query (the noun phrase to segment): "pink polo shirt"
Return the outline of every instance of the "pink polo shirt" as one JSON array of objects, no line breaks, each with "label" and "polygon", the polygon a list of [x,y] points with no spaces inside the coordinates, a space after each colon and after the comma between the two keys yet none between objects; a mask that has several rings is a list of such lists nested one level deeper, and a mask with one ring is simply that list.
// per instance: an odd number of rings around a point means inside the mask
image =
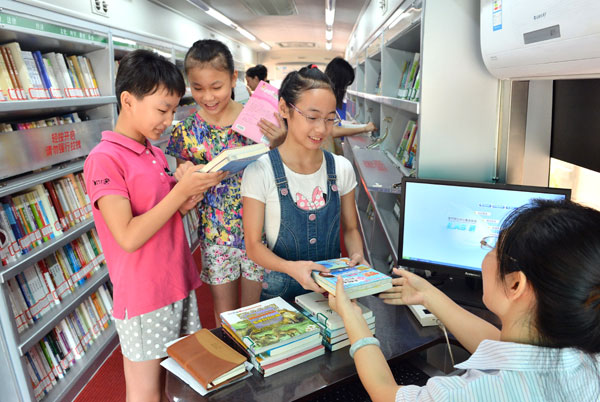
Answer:
[{"label": "pink polo shirt", "polygon": [[187,297],[190,291],[200,286],[201,281],[184,232],[183,222],[179,213],[175,213],[160,230],[135,252],[129,253],[121,248],[111,234],[96,203],[102,196],[113,194],[123,196],[130,201],[133,215],[138,216],[151,209],[168,194],[177,181],[168,174],[168,166],[165,156],[160,149],[149,144],[143,145],[132,139],[112,131],[103,131],[101,142],[91,151],[84,164],[84,175],[88,193],[93,206],[93,214],[97,231],[102,245],[114,291],[113,316],[118,319],[129,318],[153,311]]}]

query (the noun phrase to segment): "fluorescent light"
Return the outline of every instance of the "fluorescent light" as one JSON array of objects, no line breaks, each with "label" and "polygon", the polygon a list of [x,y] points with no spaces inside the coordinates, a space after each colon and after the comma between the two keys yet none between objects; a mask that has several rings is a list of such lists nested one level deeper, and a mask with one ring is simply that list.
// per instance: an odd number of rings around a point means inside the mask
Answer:
[{"label": "fluorescent light", "polygon": [[219,12],[211,8],[209,8],[206,12],[207,14],[221,22],[227,25],[232,26],[236,26],[236,24],[231,20],[227,17]]},{"label": "fluorescent light", "polygon": [[261,42],[260,44],[260,48],[261,47],[266,50],[268,51],[271,50],[271,46],[270,46],[264,42]]},{"label": "fluorescent light", "polygon": [[256,40],[256,37],[252,34],[246,30],[238,26],[237,28],[236,28],[238,32],[248,39],[253,41]]},{"label": "fluorescent light", "polygon": [[325,37],[327,41],[331,41],[333,37],[333,30],[331,29],[327,29],[325,33]]},{"label": "fluorescent light", "polygon": [[326,48],[326,50],[331,50],[332,48],[332,42],[328,41],[327,41],[325,46]]},{"label": "fluorescent light", "polygon": [[152,49],[155,53],[160,55],[168,59],[171,59],[172,55],[171,53],[166,53],[168,52],[161,51],[157,49]]},{"label": "fluorescent light", "polygon": [[133,46],[137,46],[138,45],[137,42],[132,40],[115,36],[113,36],[112,38],[114,42],[115,41],[122,43],[128,44]]},{"label": "fluorescent light", "polygon": [[325,21],[326,25],[331,26],[332,26],[334,21],[335,15],[335,8],[333,9],[326,9],[325,12]]}]

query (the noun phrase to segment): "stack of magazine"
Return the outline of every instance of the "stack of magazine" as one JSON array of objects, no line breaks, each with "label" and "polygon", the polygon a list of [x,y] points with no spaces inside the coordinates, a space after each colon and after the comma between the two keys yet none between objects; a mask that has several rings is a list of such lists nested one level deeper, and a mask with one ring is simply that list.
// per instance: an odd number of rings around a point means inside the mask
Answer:
[{"label": "stack of magazine", "polygon": [[325,353],[319,326],[280,297],[277,297],[248,306],[221,314],[221,322],[224,332],[235,342],[245,350],[255,368],[266,377],[316,357]]},{"label": "stack of magazine", "polygon": [[[334,351],[351,344],[342,319],[338,314],[329,307],[328,298],[319,293],[312,292],[295,297],[295,302],[311,320],[319,325],[323,339],[323,344],[329,351]],[[375,334],[375,316],[372,311],[361,303],[357,302],[357,304],[362,310],[363,315],[372,333]]]}]

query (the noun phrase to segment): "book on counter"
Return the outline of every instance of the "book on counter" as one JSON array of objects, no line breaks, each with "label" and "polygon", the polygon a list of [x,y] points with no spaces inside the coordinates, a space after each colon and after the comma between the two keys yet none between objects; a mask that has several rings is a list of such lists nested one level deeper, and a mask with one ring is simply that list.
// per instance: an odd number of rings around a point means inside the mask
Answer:
[{"label": "book on counter", "polygon": [[340,258],[331,260],[317,261],[316,263],[322,265],[331,271],[328,273],[313,271],[312,276],[315,281],[320,286],[328,292],[335,295],[337,278],[341,276],[343,280],[346,293],[349,298],[353,299],[373,294],[379,293],[392,287],[392,282],[391,277],[380,272],[368,266],[360,264],[355,266],[349,266],[350,259],[346,258]]},{"label": "book on counter", "polygon": [[224,386],[246,376],[248,372],[246,365],[247,359],[229,346],[207,329],[202,329],[172,343],[167,347],[167,354],[196,381],[208,392]]},{"label": "book on counter", "polygon": [[251,163],[258,159],[262,155],[269,151],[269,147],[263,144],[254,144],[240,147],[227,149],[214,158],[200,169],[197,171],[202,172],[226,171],[232,174],[234,174],[246,168]]},{"label": "book on counter", "polygon": [[279,123],[275,115],[278,111],[278,89],[272,85],[260,80],[258,85],[244,106],[244,107],[233,124],[232,128],[240,134],[258,143],[269,144],[269,140],[261,133],[258,123],[262,117],[263,118],[279,127]]},{"label": "book on counter", "polygon": [[237,337],[255,356],[269,350],[319,333],[319,327],[296,309],[280,297],[276,297],[253,304],[239,309],[221,313],[221,321],[224,327]]}]

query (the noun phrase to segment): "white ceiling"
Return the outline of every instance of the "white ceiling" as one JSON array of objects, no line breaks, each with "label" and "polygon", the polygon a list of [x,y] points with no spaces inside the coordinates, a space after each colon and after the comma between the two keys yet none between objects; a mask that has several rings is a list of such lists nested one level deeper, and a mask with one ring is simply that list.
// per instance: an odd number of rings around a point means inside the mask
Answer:
[{"label": "white ceiling", "polygon": [[[296,6],[297,14],[285,16],[259,16],[248,10],[243,1],[237,0],[204,0],[204,3],[222,13],[234,22],[257,37],[257,41],[251,41],[247,39],[234,29],[216,20],[197,7],[189,0],[153,0],[203,25],[207,26],[249,46],[258,52],[265,52],[259,45],[261,40],[272,47],[269,56],[277,58],[279,53],[289,61],[294,58],[289,49],[284,49],[276,43],[281,42],[313,42],[316,47],[309,49],[295,48],[300,58],[298,62],[303,61],[302,55],[313,54],[321,56],[330,53],[331,57],[344,52],[350,34],[363,8],[371,0],[337,0],[333,31],[332,52],[325,52],[325,0],[293,0]],[[274,0],[255,0],[261,3],[270,3]]]}]

